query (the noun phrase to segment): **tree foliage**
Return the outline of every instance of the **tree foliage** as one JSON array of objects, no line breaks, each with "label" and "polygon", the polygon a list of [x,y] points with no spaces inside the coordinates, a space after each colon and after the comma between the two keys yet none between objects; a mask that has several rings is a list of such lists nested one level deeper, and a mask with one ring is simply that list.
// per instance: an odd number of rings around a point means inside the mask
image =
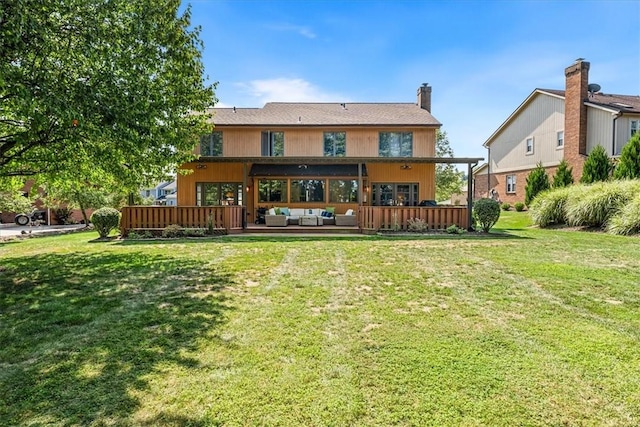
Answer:
[{"label": "tree foliage", "polygon": [[166,173],[167,169],[191,159],[192,150],[200,135],[207,132],[205,109],[215,102],[213,88],[204,83],[199,28],[190,29],[190,8],[179,14],[180,0],[101,1],[97,0],[11,0],[2,3],[0,12],[0,176],[29,176],[40,174],[58,177],[67,173],[75,173],[79,165],[101,171],[115,180],[124,188],[136,188]]},{"label": "tree foliage", "polygon": [[525,203],[528,207],[531,202],[535,197],[539,193],[550,188],[548,176],[544,168],[541,163],[538,163],[535,169],[530,172],[526,179],[525,194]]},{"label": "tree foliage", "polygon": [[574,179],[572,174],[573,168],[569,166],[567,162],[563,159],[559,165],[553,177],[553,182],[552,187],[557,188],[566,187],[574,183]]},{"label": "tree foliage", "polygon": [[640,178],[640,132],[636,132],[633,136],[627,143],[623,149],[618,163],[614,171],[613,177],[616,179],[635,179]]},{"label": "tree foliage", "polygon": [[488,198],[483,198],[474,202],[473,209],[473,217],[476,223],[484,232],[488,232],[497,222],[500,216],[500,204],[498,201]]},{"label": "tree foliage", "polygon": [[14,213],[28,212],[31,210],[33,203],[33,197],[25,197],[22,189],[24,184],[22,180],[15,178],[0,178],[0,212],[16,212]]},{"label": "tree foliage", "polygon": [[612,163],[604,147],[600,145],[597,145],[588,156],[584,164],[582,175],[580,182],[587,184],[602,181],[606,181],[609,179],[612,169]]},{"label": "tree foliage", "polygon": [[[449,199],[453,194],[457,194],[461,192],[464,180],[463,179],[464,173],[457,170],[453,164],[449,164],[437,163],[435,168],[436,170],[436,200],[441,201]],[[454,153],[447,136],[446,132],[438,130],[436,137],[436,157],[454,157]]]}]

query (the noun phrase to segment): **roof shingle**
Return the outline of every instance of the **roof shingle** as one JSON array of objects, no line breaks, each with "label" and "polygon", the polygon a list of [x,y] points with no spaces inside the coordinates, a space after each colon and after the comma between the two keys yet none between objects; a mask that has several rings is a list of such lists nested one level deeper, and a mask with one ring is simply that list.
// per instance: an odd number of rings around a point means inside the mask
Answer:
[{"label": "roof shingle", "polygon": [[428,111],[421,108],[416,104],[406,103],[268,103],[262,108],[214,108],[209,111],[214,114],[212,120],[214,124],[232,126],[365,126],[382,125],[405,126],[431,126],[438,127],[442,125]]}]

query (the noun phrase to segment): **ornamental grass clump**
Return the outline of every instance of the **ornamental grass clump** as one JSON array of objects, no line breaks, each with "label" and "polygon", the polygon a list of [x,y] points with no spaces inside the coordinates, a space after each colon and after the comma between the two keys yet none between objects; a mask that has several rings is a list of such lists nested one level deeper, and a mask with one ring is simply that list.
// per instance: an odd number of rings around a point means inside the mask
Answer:
[{"label": "ornamental grass clump", "polygon": [[529,212],[534,224],[540,227],[547,227],[551,225],[560,225],[566,223],[566,216],[565,209],[567,200],[571,192],[576,187],[563,187],[552,190],[549,190],[539,194],[533,201],[529,208]]},{"label": "ornamental grass clump", "polygon": [[112,230],[117,229],[119,225],[121,214],[117,209],[107,207],[103,207],[95,211],[91,216],[90,220],[97,232],[98,232],[101,239],[106,239]]},{"label": "ornamental grass clump", "polygon": [[488,232],[496,223],[500,216],[500,204],[495,200],[488,198],[484,198],[476,201],[473,206],[473,217],[476,223],[484,232]]},{"label": "ornamental grass clump", "polygon": [[[620,209],[632,199],[640,192],[640,181],[615,181],[611,182],[599,182],[592,185],[582,187],[582,190],[572,191],[569,195],[566,205],[566,221],[568,225],[605,228],[610,218]],[[581,188],[576,186],[574,189]]]},{"label": "ornamental grass clump", "polygon": [[607,231],[612,234],[623,235],[627,235],[640,233],[640,194],[637,194],[634,198],[611,217],[607,226]]}]

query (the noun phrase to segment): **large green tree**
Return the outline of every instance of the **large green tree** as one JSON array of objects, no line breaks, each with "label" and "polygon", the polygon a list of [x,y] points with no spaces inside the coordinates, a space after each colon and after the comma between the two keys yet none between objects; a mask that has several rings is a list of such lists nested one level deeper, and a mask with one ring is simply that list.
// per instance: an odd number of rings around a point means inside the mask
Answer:
[{"label": "large green tree", "polygon": [[632,138],[627,143],[623,149],[618,163],[614,171],[613,177],[616,179],[635,179],[640,178],[640,132],[636,132]]},{"label": "large green tree", "polygon": [[[464,173],[457,170],[454,164],[437,163],[435,168],[436,170],[436,200],[441,201],[449,199],[454,194],[460,193],[462,189]],[[438,130],[436,137],[436,157],[454,157],[454,153],[452,149],[446,132]]]},{"label": "large green tree", "polygon": [[205,110],[215,102],[213,87],[205,82],[201,57],[202,46],[198,28],[191,28],[189,7],[180,13],[180,0],[3,0],[0,6],[0,176],[41,176],[78,178],[78,165],[100,171],[116,181],[123,188],[133,189],[165,174],[168,170],[192,158],[191,152],[200,135],[207,131]]}]

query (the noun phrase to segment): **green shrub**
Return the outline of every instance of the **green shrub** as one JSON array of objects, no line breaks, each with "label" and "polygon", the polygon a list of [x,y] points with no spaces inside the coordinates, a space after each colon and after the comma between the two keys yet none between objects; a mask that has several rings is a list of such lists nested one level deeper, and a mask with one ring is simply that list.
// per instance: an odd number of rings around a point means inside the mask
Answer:
[{"label": "green shrub", "polygon": [[180,237],[184,235],[184,231],[182,227],[180,225],[176,224],[171,224],[163,229],[162,233],[162,237],[169,238],[171,238]]},{"label": "green shrub", "polygon": [[575,226],[605,227],[610,217],[613,215],[640,192],[640,181],[614,181],[612,182],[600,182],[589,186],[585,186],[582,190],[570,193],[567,200],[566,211],[567,224]]},{"label": "green shrub", "polygon": [[67,207],[60,207],[53,209],[53,213],[56,218],[57,221],[62,224],[72,224],[73,222],[72,214],[73,212],[71,208]]},{"label": "green shrub", "polygon": [[511,207],[511,205],[509,203],[505,202],[501,204],[501,209],[505,211],[509,211]]},{"label": "green shrub", "polygon": [[565,205],[570,192],[576,191],[579,187],[564,187],[540,193],[532,203],[529,208],[529,212],[534,224],[540,227],[546,227],[555,224],[557,225],[566,223]]},{"label": "green shrub", "polygon": [[408,226],[408,230],[414,232],[424,232],[428,231],[429,227],[429,225],[423,220],[419,218],[412,218],[407,221]]},{"label": "green shrub", "polygon": [[640,233],[640,194],[639,194],[611,217],[607,226],[607,231],[612,234],[625,235]]},{"label": "green shrub", "polygon": [[568,163],[563,159],[559,165],[553,177],[553,181],[552,188],[559,188],[568,186],[574,183],[574,179],[572,173],[572,167],[569,167]]},{"label": "green shrub", "polygon": [[514,205],[515,210],[518,212],[522,212],[524,210],[525,206],[526,205],[522,202],[516,202]]},{"label": "green shrub", "polygon": [[608,180],[612,170],[612,163],[604,147],[597,145],[588,156],[584,164],[582,175],[580,182],[587,184]]},{"label": "green shrub", "polygon": [[111,231],[118,228],[121,215],[117,209],[107,207],[103,207],[93,212],[91,216],[90,220],[96,230],[99,234],[100,238],[107,238]]},{"label": "green shrub", "polygon": [[636,132],[633,136],[627,143],[623,149],[620,157],[619,162],[614,171],[613,177],[616,179],[635,179],[640,178],[640,132]]},{"label": "green shrub", "polygon": [[454,224],[450,226],[444,231],[449,234],[462,234],[466,232],[466,230],[457,226],[458,225]]},{"label": "green shrub", "polygon": [[525,203],[528,207],[537,194],[550,188],[549,181],[546,171],[540,162],[538,163],[535,169],[529,173],[526,179],[525,196]]},{"label": "green shrub", "polygon": [[476,223],[484,232],[488,232],[496,223],[500,216],[500,204],[495,200],[488,198],[484,198],[476,201],[473,206],[473,217]]}]

